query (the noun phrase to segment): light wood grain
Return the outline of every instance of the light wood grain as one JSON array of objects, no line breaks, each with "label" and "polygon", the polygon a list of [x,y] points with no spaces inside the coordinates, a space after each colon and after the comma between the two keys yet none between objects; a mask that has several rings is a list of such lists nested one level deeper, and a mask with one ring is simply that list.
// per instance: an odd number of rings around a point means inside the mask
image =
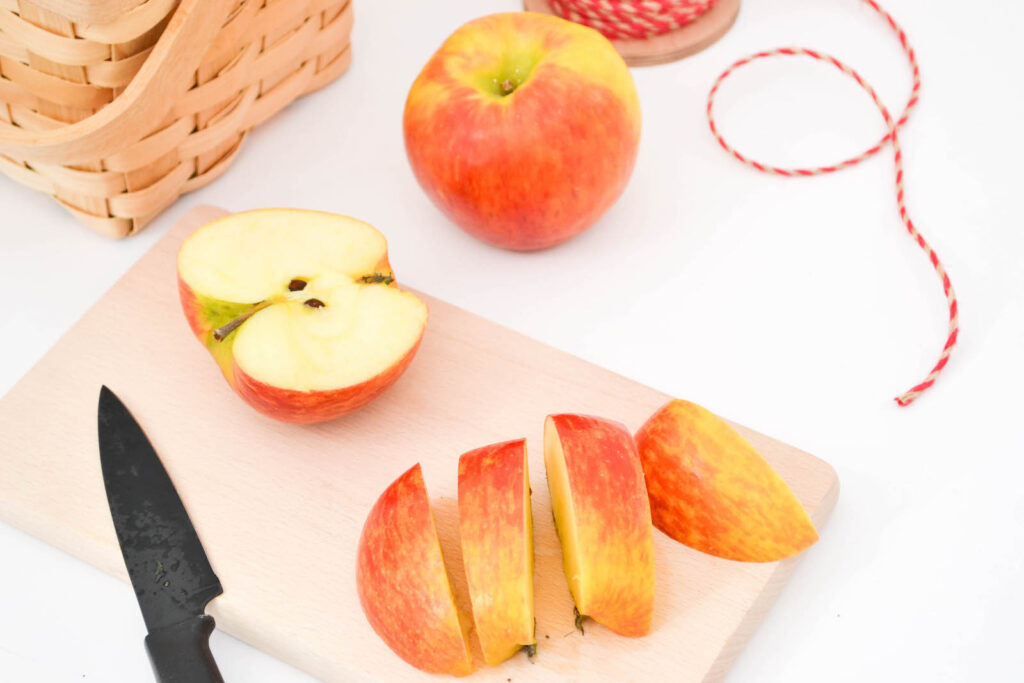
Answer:
[{"label": "light wood grain", "polygon": [[[718,40],[731,28],[739,12],[740,0],[716,0],[706,12],[693,21],[679,28],[660,35],[645,39],[616,39],[611,42],[629,66],[650,66],[682,59],[705,49]],[[554,15],[548,0],[523,0],[524,10]]]},{"label": "light wood grain", "polygon": [[[425,295],[431,317],[421,350],[406,375],[380,400],[341,420],[317,426],[287,425],[261,417],[234,395],[201,345],[193,339],[177,303],[174,258],[180,242],[198,225],[222,213],[207,207],[192,211],[107,293],[0,403],[0,517],[106,571],[126,580],[105,498],[96,443],[96,404],[100,385],[106,383],[124,400],[147,432],[174,481],[226,590],[209,608],[222,629],[324,680],[428,680],[392,654],[371,630],[360,610],[354,583],[356,545],[362,522],[379,493],[414,462],[422,463],[459,599],[467,604],[460,568],[455,510],[458,455],[471,448],[519,436],[528,438],[536,531],[538,655],[532,664],[522,655],[497,668],[476,671],[479,680],[712,681],[720,678],[755,628],[800,558],[775,564],[743,564],[701,555],[656,532],[657,602],[652,635],[628,640],[592,624],[583,636],[574,631],[571,600],[561,566],[540,451],[543,419],[548,412],[576,411],[616,418],[634,429],[669,397]],[[790,484],[820,529],[837,499],[839,482],[829,464],[787,445],[739,427]],[[124,601],[135,600],[126,587]]]},{"label": "light wood grain", "polygon": [[50,0],[49,5],[30,0],[0,0],[0,172],[34,189],[47,192],[76,217],[108,237],[122,237],[140,229],[179,196],[212,181],[227,169],[249,131],[299,97],[320,88],[341,74],[349,64],[353,12],[350,0],[105,0],[96,7],[130,5],[105,24],[73,19],[81,4],[75,0]]}]

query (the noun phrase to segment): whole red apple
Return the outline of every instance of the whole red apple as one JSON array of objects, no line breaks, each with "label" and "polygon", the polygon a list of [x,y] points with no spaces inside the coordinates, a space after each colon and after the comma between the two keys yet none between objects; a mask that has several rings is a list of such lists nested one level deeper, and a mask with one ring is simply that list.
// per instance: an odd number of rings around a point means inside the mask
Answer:
[{"label": "whole red apple", "polygon": [[433,202],[458,225],[486,242],[514,250],[535,250],[558,244],[585,230],[600,218],[621,194],[632,172],[640,136],[641,118],[636,90],[627,66],[608,40],[594,30],[557,17],[531,13],[510,13],[487,16],[467,23],[449,37],[421,71],[408,96],[404,116],[405,147],[415,175]]}]

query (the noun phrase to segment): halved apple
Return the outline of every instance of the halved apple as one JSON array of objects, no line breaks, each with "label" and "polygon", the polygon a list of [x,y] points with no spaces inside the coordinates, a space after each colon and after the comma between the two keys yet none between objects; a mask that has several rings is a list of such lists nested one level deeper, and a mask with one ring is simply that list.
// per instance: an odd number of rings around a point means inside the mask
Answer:
[{"label": "halved apple", "polygon": [[232,388],[255,409],[273,418],[289,422],[312,423],[335,418],[368,403],[396,380],[414,358],[427,320],[427,307],[414,296],[397,288],[388,260],[385,237],[372,226],[349,217],[304,210],[272,209],[234,214],[200,227],[182,244],[177,261],[179,296],[193,332],[212,354]]},{"label": "halved apple", "polygon": [[578,613],[591,618],[621,635],[637,637],[647,634],[651,628],[654,600],[654,553],[651,514],[639,457],[631,435],[622,424],[594,417],[562,414],[547,416],[544,434],[545,463],[556,526],[562,546],[564,568]]},{"label": "halved apple", "polygon": [[459,525],[463,558],[476,629],[487,665],[495,666],[525,647],[536,646],[533,580],[534,563],[531,498],[525,441],[521,439],[488,446],[465,453],[459,459],[458,490]]},{"label": "halved apple", "polygon": [[814,543],[818,535],[806,512],[788,486],[751,444],[721,419],[697,404],[676,399],[659,409],[637,432],[636,441],[645,473],[653,520],[656,527],[679,542],[706,553],[728,559],[752,562],[777,561],[801,552]]},{"label": "halved apple", "polygon": [[472,660],[467,639],[454,598],[444,561],[421,469],[418,463],[401,476],[384,491],[371,510],[363,527],[357,554],[357,588],[362,608],[372,627],[391,649],[412,666],[427,672],[466,675],[472,671]]}]

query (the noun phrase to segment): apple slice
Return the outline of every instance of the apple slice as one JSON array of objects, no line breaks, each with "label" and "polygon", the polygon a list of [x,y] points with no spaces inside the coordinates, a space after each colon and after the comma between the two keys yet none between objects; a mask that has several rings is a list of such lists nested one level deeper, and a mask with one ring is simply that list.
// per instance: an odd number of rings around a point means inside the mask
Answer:
[{"label": "apple slice", "polygon": [[654,554],[651,515],[640,460],[631,435],[622,424],[594,417],[562,414],[547,416],[544,433],[544,450],[546,470],[556,526],[562,546],[564,568],[579,615],[590,617],[619,634],[634,637],[650,632],[654,601]]},{"label": "apple slice", "polygon": [[465,453],[459,459],[458,490],[459,525],[463,558],[476,629],[487,665],[495,666],[525,647],[531,652],[536,648],[533,580],[534,562],[531,502],[525,441],[521,439],[488,446]]},{"label": "apple slice", "polygon": [[193,333],[212,354],[232,388],[260,413],[288,422],[312,423],[335,418],[368,403],[396,380],[413,360],[427,321],[427,307],[414,296],[397,288],[388,261],[386,239],[372,226],[351,218],[313,211],[276,209],[236,213],[198,228],[182,245],[177,260],[179,295]]},{"label": "apple slice", "polygon": [[653,520],[656,527],[674,539],[690,547],[718,557],[749,562],[767,562],[781,560],[803,551],[817,540],[818,535],[805,510],[784,481],[749,443],[725,422],[699,405],[676,399],[659,409],[637,432],[636,441],[645,472]]},{"label": "apple slice", "polygon": [[458,676],[468,675],[473,669],[466,631],[463,627],[448,577],[421,469],[418,463],[402,475],[383,492],[367,516],[359,542],[357,558],[357,588],[362,608],[371,626],[390,648],[412,666],[430,673],[446,673]]}]

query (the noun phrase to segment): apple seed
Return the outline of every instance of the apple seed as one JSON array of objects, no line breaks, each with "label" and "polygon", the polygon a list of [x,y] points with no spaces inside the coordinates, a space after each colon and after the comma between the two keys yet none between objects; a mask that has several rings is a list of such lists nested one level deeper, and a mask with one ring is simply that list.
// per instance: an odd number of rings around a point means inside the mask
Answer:
[{"label": "apple seed", "polygon": [[304,289],[307,283],[305,280],[299,279],[292,279],[288,285],[288,290],[293,292],[296,291],[300,291]]},{"label": "apple seed", "polygon": [[312,298],[305,301],[304,305],[311,308],[317,309],[325,307],[325,303],[320,300],[315,298]]}]

